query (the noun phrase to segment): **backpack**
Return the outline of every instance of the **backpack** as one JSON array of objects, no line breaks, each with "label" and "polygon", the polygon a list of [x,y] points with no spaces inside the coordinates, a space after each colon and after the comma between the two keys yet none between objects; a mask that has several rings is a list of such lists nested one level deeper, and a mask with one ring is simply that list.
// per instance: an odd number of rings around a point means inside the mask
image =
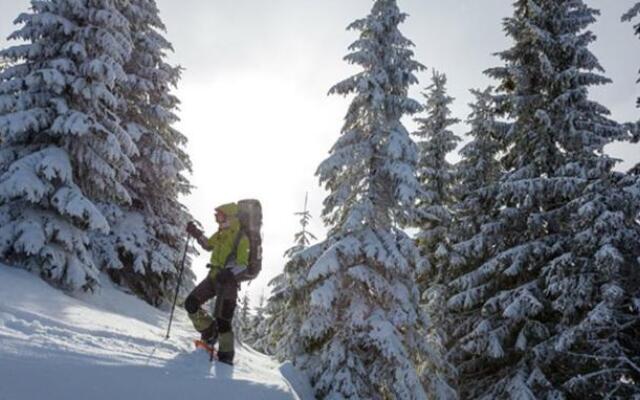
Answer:
[{"label": "backpack", "polygon": [[238,212],[237,216],[240,223],[240,232],[246,234],[249,239],[250,244],[249,249],[249,260],[247,268],[237,277],[238,281],[252,280],[260,273],[262,266],[262,237],[261,233],[262,221],[262,208],[260,202],[254,199],[247,199],[238,201]]}]

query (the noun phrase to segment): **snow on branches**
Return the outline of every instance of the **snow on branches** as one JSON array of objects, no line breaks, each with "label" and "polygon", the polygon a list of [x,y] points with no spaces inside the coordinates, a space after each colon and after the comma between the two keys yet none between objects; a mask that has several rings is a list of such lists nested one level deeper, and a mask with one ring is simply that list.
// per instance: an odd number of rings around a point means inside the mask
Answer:
[{"label": "snow on branches", "polygon": [[[174,114],[178,101],[168,91],[179,79],[179,70],[164,63],[165,51],[171,47],[156,30],[163,29],[154,1],[121,1],[82,2],[61,0],[53,2],[34,2],[30,12],[21,14],[15,21],[21,25],[9,38],[26,42],[0,51],[0,59],[9,61],[0,72],[0,178],[3,194],[0,198],[0,217],[3,221],[3,242],[1,255],[8,263],[38,272],[46,279],[67,289],[91,289],[98,284],[98,269],[117,270],[127,268],[136,273],[153,272],[156,280],[150,284],[163,293],[171,289],[175,271],[174,262],[184,243],[183,227],[189,215],[176,198],[190,189],[182,171],[190,167],[188,158],[181,148],[187,139],[169,126],[178,119]],[[162,296],[137,293],[155,305]]]},{"label": "snow on branches", "polygon": [[9,37],[27,42],[0,51],[0,56],[13,64],[0,73],[0,140],[1,144],[0,177],[4,193],[0,201],[4,235],[2,256],[11,263],[38,272],[47,280],[70,289],[95,287],[98,278],[97,269],[92,260],[88,234],[92,231],[108,231],[109,226],[95,204],[96,200],[128,202],[132,199],[122,183],[134,170],[131,158],[138,150],[118,117],[119,100],[116,88],[127,79],[122,66],[130,55],[132,46],[127,20],[110,0],[95,5],[68,1],[33,3],[31,13],[21,14],[16,21],[23,25]]},{"label": "snow on branches", "polygon": [[[167,52],[172,51],[171,45],[161,34],[164,28],[154,1],[132,0],[119,5],[129,24],[133,43],[131,55],[123,67],[127,79],[119,89],[124,100],[122,116],[123,125],[135,142],[140,152],[131,159],[136,171],[126,180],[125,185],[133,200],[131,204],[100,204],[114,230],[108,235],[94,235],[95,257],[115,282],[127,287],[150,304],[159,305],[166,301],[175,290],[178,274],[175,262],[180,259],[185,243],[184,225],[193,218],[178,200],[179,196],[189,194],[190,186],[184,174],[191,166],[190,161],[183,148],[186,143],[186,137],[172,126],[178,119],[176,113],[179,101],[170,91],[179,82],[181,68],[168,65],[165,60]],[[187,268],[183,290],[188,291],[195,277]]]},{"label": "snow on branches", "polygon": [[415,217],[414,202],[421,189],[415,173],[419,151],[401,122],[402,116],[413,114],[420,109],[419,103],[408,97],[409,86],[417,82],[415,73],[425,68],[413,59],[412,43],[401,34],[397,26],[406,19],[393,0],[376,0],[368,17],[353,22],[348,28],[360,33],[345,59],[361,68],[360,72],[332,87],[331,93],[353,96],[340,137],[318,169],[319,180],[329,192],[324,204],[323,218],[331,227],[328,238],[297,255],[311,264],[305,287],[311,299],[301,327],[304,349],[297,362],[310,376],[318,398],[375,398],[381,395],[401,399],[426,399],[425,384],[430,392],[442,394],[442,398],[453,397],[452,390],[435,368],[420,381],[418,367],[428,359],[433,365],[441,365],[438,355],[418,334],[428,321],[419,306],[419,292],[415,279],[420,258],[414,242],[398,227],[410,223]]},{"label": "snow on branches", "polygon": [[[603,153],[603,146],[624,134],[621,126],[608,118],[608,110],[588,97],[588,87],[609,83],[609,79],[601,75],[602,68],[588,47],[596,38],[587,28],[593,23],[598,12],[579,1],[523,0],[515,2],[515,15],[505,21],[505,31],[515,42],[512,48],[499,54],[505,65],[486,72],[500,82],[494,100],[499,114],[510,119],[507,131],[497,136],[504,170],[495,186],[489,186],[493,210],[487,211],[490,217],[466,243],[466,252],[477,257],[471,268],[452,282],[458,293],[448,301],[453,309],[464,310],[467,317],[459,321],[453,351],[461,375],[462,395],[470,397],[587,397],[592,393],[625,395],[633,392],[633,385],[624,383],[623,377],[634,376],[633,362],[624,364],[622,360],[629,359],[637,345],[627,339],[635,328],[625,327],[632,295],[628,281],[637,273],[637,250],[628,245],[639,235],[634,212],[624,205],[624,194],[618,184],[622,176],[611,171],[615,161]],[[603,324],[606,320],[617,321],[619,327]]]},{"label": "snow on branches", "polygon": [[304,290],[309,265],[303,258],[297,256],[303,251],[308,248],[312,241],[317,239],[308,229],[312,217],[308,207],[308,196],[305,196],[304,210],[294,214],[300,217],[300,224],[301,230],[294,235],[294,245],[284,253],[287,258],[283,273],[279,274],[269,282],[272,293],[268,300],[266,326],[266,338],[261,342],[264,343],[262,350],[277,357],[281,360],[294,359],[301,351],[302,347],[300,333],[303,317],[309,302],[309,293]]}]

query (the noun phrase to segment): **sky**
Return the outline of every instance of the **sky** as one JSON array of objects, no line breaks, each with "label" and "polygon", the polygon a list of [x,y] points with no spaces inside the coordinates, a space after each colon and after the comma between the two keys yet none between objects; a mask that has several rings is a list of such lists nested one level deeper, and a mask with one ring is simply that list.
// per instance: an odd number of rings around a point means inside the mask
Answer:
[{"label": "sky", "polygon": [[[348,98],[326,95],[330,87],[358,70],[343,61],[348,45],[357,38],[356,33],[344,29],[355,19],[367,16],[372,0],[156,0],[167,29],[166,37],[173,43],[175,52],[169,56],[170,62],[184,67],[182,79],[175,92],[182,102],[178,127],[189,139],[188,151],[193,162],[192,193],[183,200],[210,235],[215,231],[214,208],[220,204],[244,198],[257,198],[262,201],[264,212],[264,252],[263,273],[253,282],[243,287],[255,305],[261,294],[269,295],[267,282],[283,270],[285,250],[293,244],[293,236],[300,228],[295,212],[303,209],[305,193],[309,192],[309,209],[314,217],[310,230],[321,240],[326,232],[320,217],[324,193],[315,175],[316,169],[338,137],[349,102]],[[449,93],[456,99],[452,109],[454,116],[464,120],[469,112],[470,90],[494,83],[483,74],[483,70],[501,64],[493,54],[511,45],[502,30],[502,19],[512,13],[511,0],[398,0],[399,7],[410,16],[400,30],[415,43],[416,59],[426,66],[447,73]],[[640,40],[633,36],[631,24],[620,22],[620,17],[636,0],[587,0],[587,4],[601,10],[602,16],[592,28],[599,39],[591,48],[614,83],[592,90],[593,97],[609,108],[618,121],[636,121],[640,116],[634,100],[640,95],[640,86],[635,84],[640,66]],[[0,48],[9,45],[5,39],[14,28],[10,22],[29,7],[29,0],[0,0]],[[625,170],[640,160],[639,147],[625,143],[608,146],[608,152],[624,161],[618,167]],[[430,70],[419,75],[420,83],[411,89],[411,95],[418,100],[431,75]],[[205,277],[207,256],[204,252],[195,262],[194,269],[199,278]],[[453,130],[462,136],[468,127],[460,123]],[[411,131],[416,126],[410,117],[404,121]]]}]

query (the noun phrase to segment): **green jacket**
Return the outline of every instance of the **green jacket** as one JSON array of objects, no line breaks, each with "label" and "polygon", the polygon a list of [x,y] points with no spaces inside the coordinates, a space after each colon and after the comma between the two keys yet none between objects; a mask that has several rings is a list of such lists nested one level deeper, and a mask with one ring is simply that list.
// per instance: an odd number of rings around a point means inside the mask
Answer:
[{"label": "green jacket", "polygon": [[[216,209],[222,211],[228,219],[228,226],[220,229],[212,236],[208,239],[208,243],[212,250],[210,262],[211,268],[210,277],[215,278],[217,272],[225,266],[225,262],[233,250],[235,240],[240,231],[240,222],[237,216],[238,208],[236,204],[232,203],[221,206]],[[249,256],[250,244],[248,236],[243,234],[238,244],[235,263],[239,265],[247,266],[249,261]]]}]

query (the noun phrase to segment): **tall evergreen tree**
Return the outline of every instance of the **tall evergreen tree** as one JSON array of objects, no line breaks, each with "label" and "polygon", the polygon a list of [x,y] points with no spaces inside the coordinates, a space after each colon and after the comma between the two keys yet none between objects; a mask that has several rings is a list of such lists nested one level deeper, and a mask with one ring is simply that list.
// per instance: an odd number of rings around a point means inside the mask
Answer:
[{"label": "tall evergreen tree", "polygon": [[[498,119],[496,107],[493,97],[493,87],[488,87],[483,90],[471,90],[471,94],[475,97],[475,101],[469,104],[471,111],[466,121],[470,129],[465,135],[472,140],[460,149],[461,162],[455,165],[457,181],[454,191],[455,199],[455,232],[454,236],[457,241],[453,251],[463,257],[469,253],[466,247],[472,243],[465,242],[480,232],[482,226],[495,215],[495,206],[492,201],[495,196],[496,185],[503,172],[499,159],[501,151],[500,144],[510,125]],[[485,248],[490,247],[489,243],[481,245]]]},{"label": "tall evergreen tree", "polygon": [[[431,84],[426,88],[424,110],[427,116],[416,118],[418,129],[415,134],[419,151],[417,175],[422,191],[417,203],[417,213],[416,224],[418,228],[417,244],[429,268],[418,277],[422,296],[422,303],[431,320],[430,328],[423,335],[433,349],[443,352],[443,342],[447,339],[443,328],[447,316],[445,311],[447,271],[450,264],[455,263],[457,256],[451,249],[453,229],[454,186],[456,181],[455,168],[446,158],[455,149],[460,139],[449,129],[460,121],[451,117],[450,107],[454,99],[446,93],[446,75],[433,70]],[[432,373],[428,363],[421,369],[427,376]]]},{"label": "tall evergreen tree", "polygon": [[257,307],[254,310],[255,314],[250,319],[250,324],[247,337],[245,338],[245,342],[260,352],[266,353],[267,344],[266,335],[266,313],[267,311],[265,301],[267,300],[263,292],[259,298]]},{"label": "tall evergreen tree", "polygon": [[232,322],[233,326],[233,330],[236,336],[237,340],[241,341],[245,341],[249,334],[248,333],[251,321],[250,320],[250,303],[248,293],[245,292],[240,302],[240,307],[235,310],[234,318]]},{"label": "tall evergreen tree", "polygon": [[[397,28],[408,16],[399,10],[395,0],[375,0],[370,15],[349,25],[361,35],[350,47],[351,53],[344,59],[362,68],[360,72],[333,87],[329,93],[355,96],[347,113],[341,135],[317,173],[329,193],[324,202],[323,216],[330,229],[327,239],[303,252],[302,258],[313,263],[307,277],[310,302],[301,330],[306,352],[299,358],[300,366],[308,373],[318,398],[383,398],[416,399],[427,398],[416,369],[422,358],[431,356],[417,333],[427,322],[419,306],[419,291],[415,280],[420,256],[413,242],[400,227],[414,219],[414,202],[420,186],[416,178],[417,147],[400,121],[402,117],[417,112],[421,105],[408,97],[408,87],[418,81],[414,74],[425,67],[413,60],[412,44]],[[445,397],[452,392],[434,369],[427,390],[435,397]]]},{"label": "tall evergreen tree", "polygon": [[265,326],[265,336],[261,341],[260,345],[255,348],[260,347],[260,351],[269,355],[276,355],[279,342],[284,334],[286,314],[285,308],[288,295],[284,272],[271,279],[268,284],[271,289],[271,294],[267,300],[265,311],[266,311]]},{"label": "tall evergreen tree", "polygon": [[92,259],[88,233],[109,231],[110,225],[96,206],[98,201],[126,204],[131,202],[130,194],[123,183],[135,169],[130,158],[138,153],[136,147],[117,112],[122,104],[117,91],[118,86],[125,84],[127,76],[123,68],[131,53],[132,45],[128,22],[116,6],[116,1],[84,2],[59,0],[32,2],[31,12],[20,14],[15,23],[23,25],[9,37],[27,42],[0,51],[0,57],[8,59],[13,65],[2,72],[0,80],[0,254],[5,262],[39,272],[48,281],[70,289],[94,287],[98,280],[98,271]]},{"label": "tall evergreen tree", "polygon": [[[470,333],[481,319],[482,291],[475,287],[467,288],[456,285],[458,278],[470,272],[493,255],[494,242],[488,231],[482,231],[498,213],[494,202],[498,181],[503,172],[499,159],[501,139],[508,128],[508,124],[497,119],[492,86],[482,91],[471,90],[476,102],[469,104],[471,112],[467,119],[470,130],[465,135],[471,139],[460,151],[461,160],[456,166],[457,184],[454,191],[457,202],[455,208],[454,243],[451,250],[458,256],[455,262],[450,263],[447,273],[446,283],[448,288],[445,311],[447,316],[442,327],[447,333],[446,337],[448,347]],[[455,349],[449,355],[454,364],[460,364],[460,349]]]},{"label": "tall evergreen tree", "polygon": [[[101,267],[107,269],[113,280],[128,287],[139,296],[151,304],[158,305],[167,300],[175,289],[178,272],[176,265],[180,259],[185,243],[184,226],[192,217],[177,198],[190,192],[190,186],[183,173],[190,168],[190,159],[183,150],[187,138],[171,126],[179,120],[176,114],[179,101],[170,91],[177,85],[181,70],[166,63],[166,53],[172,50],[171,44],[161,35],[165,28],[159,17],[159,13],[154,0],[132,0],[118,4],[129,23],[133,44],[131,56],[124,66],[127,79],[120,92],[126,102],[121,111],[123,122],[136,143],[140,153],[133,158],[135,173],[130,176],[126,183],[133,200],[132,204],[124,206],[109,203],[100,205],[113,229],[109,235],[95,235],[93,239],[96,244],[94,254]],[[186,267],[183,288],[189,291],[195,277],[190,269]]]},{"label": "tall evergreen tree", "polygon": [[305,278],[308,271],[308,265],[301,260],[297,255],[308,247],[316,238],[308,229],[312,217],[308,207],[308,195],[305,195],[304,211],[295,213],[300,219],[301,230],[294,235],[294,245],[285,252],[286,262],[283,273],[275,277],[269,284],[272,288],[272,294],[268,302],[267,334],[269,345],[268,352],[277,356],[280,360],[293,359],[294,355],[299,353],[301,347],[300,330],[302,323],[302,316],[308,302],[307,295],[303,290]]},{"label": "tall evergreen tree", "polygon": [[417,237],[420,250],[429,262],[429,270],[426,276],[421,277],[424,281],[424,287],[435,282],[443,283],[443,276],[452,256],[451,247],[451,231],[453,218],[452,209],[455,202],[453,190],[456,182],[455,167],[446,158],[456,147],[460,139],[450,128],[461,121],[451,117],[450,107],[454,99],[447,94],[446,87],[447,78],[444,74],[433,71],[432,82],[424,94],[426,101],[424,107],[426,117],[416,118],[418,129],[414,134],[418,138],[419,158],[417,173],[423,191],[417,205],[418,212],[417,225],[420,230]]},{"label": "tall evergreen tree", "polygon": [[496,101],[513,123],[506,135],[502,136],[500,146],[505,152],[502,162],[506,170],[497,185],[494,200],[498,216],[483,225],[477,243],[492,241],[492,257],[453,283],[466,291],[475,291],[476,305],[469,313],[475,328],[456,344],[456,349],[466,353],[468,358],[459,365],[464,395],[470,398],[601,398],[616,392],[623,397],[631,385],[621,383],[633,365],[624,363],[626,351],[622,326],[608,325],[629,301],[629,294],[617,282],[624,270],[636,268],[637,260],[625,242],[637,235],[637,226],[615,198],[613,160],[603,153],[603,146],[623,133],[621,127],[607,118],[608,110],[588,97],[588,87],[608,83],[597,60],[587,47],[596,37],[587,29],[599,13],[579,0],[520,0],[515,3],[515,15],[505,20],[505,31],[515,42],[514,47],[499,54],[506,64],[487,73],[500,81]]}]

